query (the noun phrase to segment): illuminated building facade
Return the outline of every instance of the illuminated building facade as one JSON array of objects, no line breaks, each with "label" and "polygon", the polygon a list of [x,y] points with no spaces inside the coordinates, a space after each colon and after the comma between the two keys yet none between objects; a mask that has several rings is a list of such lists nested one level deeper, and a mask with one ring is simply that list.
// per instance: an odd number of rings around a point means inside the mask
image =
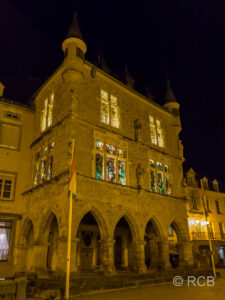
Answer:
[{"label": "illuminated building facade", "polygon": [[[71,141],[75,140],[77,193],[73,201],[73,211],[71,261],[71,272],[86,270],[101,270],[111,273],[121,269],[130,269],[145,273],[148,269],[182,267],[193,264],[192,252],[186,215],[186,204],[183,198],[183,173],[182,169],[183,149],[179,136],[181,129],[178,104],[169,85],[165,99],[165,105],[161,106],[133,90],[129,79],[125,85],[101,69],[84,60],[87,47],[83,40],[75,17],[68,35],[62,45],[65,56],[62,64],[34,95],[35,113],[29,110],[30,122],[24,131],[24,150],[15,152],[8,146],[0,150],[9,153],[9,157],[21,154],[22,158],[17,157],[18,170],[24,170],[26,177],[21,176],[24,180],[18,187],[18,196],[15,200],[21,218],[17,223],[15,236],[11,236],[13,260],[6,259],[5,265],[12,263],[12,272],[34,272],[39,273],[54,272],[62,274],[66,268],[68,220],[68,186],[72,152]],[[4,216],[4,223],[8,222],[10,217]],[[6,239],[6,227],[1,232]],[[2,186],[7,184],[3,176]],[[5,199],[1,199],[1,203],[5,204]],[[6,165],[1,172],[6,172]]]},{"label": "illuminated building facade", "polygon": [[202,190],[195,177],[196,175],[193,169],[190,169],[186,175],[184,183],[184,191],[187,202],[187,207],[189,228],[190,240],[192,241],[193,247],[194,258],[200,253],[205,258],[205,262],[209,264],[209,245],[208,240],[212,239],[212,245],[215,262],[217,266],[225,266],[225,218],[224,214],[225,210],[225,194],[220,192],[218,183],[215,179],[211,184],[205,176],[202,181],[205,193],[205,199],[204,199]]}]

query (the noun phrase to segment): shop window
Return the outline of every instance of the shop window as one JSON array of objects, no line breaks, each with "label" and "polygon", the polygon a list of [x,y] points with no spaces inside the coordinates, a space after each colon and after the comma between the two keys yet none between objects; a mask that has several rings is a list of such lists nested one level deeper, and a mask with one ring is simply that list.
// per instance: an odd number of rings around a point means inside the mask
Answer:
[{"label": "shop window", "polygon": [[8,221],[0,221],[0,261],[7,261],[8,259],[10,247],[10,240],[12,225],[12,223]]}]

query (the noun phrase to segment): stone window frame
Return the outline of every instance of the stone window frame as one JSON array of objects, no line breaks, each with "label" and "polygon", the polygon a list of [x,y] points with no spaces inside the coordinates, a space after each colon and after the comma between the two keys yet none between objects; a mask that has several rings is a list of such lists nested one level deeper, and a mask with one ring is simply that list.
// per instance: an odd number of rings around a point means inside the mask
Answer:
[{"label": "stone window frame", "polygon": [[[121,129],[121,118],[119,101],[118,93],[116,91],[112,91],[112,90],[104,86],[101,86],[99,94],[100,109],[99,113],[99,117],[100,123],[106,125],[104,126],[109,126],[114,129],[117,130]],[[102,121],[102,102],[104,102],[108,104],[108,123]],[[118,127],[112,125],[112,107],[114,107],[117,109],[118,117]],[[101,93],[102,91],[106,92],[108,95],[108,100],[103,100]],[[111,101],[111,97],[115,97],[117,101],[117,105],[113,105]]]},{"label": "stone window frame", "polygon": [[9,178],[12,180],[11,188],[10,193],[10,198],[7,198],[2,196],[3,190],[3,185],[2,183],[2,187],[0,191],[0,201],[9,202],[13,202],[15,201],[16,187],[17,177],[17,173],[0,170],[0,179],[2,179],[4,183],[5,180],[7,180],[2,178]]},{"label": "stone window frame", "polygon": [[[170,171],[171,169],[171,161],[167,158],[160,157],[157,155],[151,155],[151,153],[149,153],[148,157],[148,169],[147,167],[148,172],[149,182],[148,186],[150,191],[154,193],[156,194],[160,194],[160,192],[158,190],[157,173],[157,171],[158,173],[156,165],[154,169],[151,168],[150,162],[152,159],[155,163],[156,164],[158,162],[162,163],[163,166],[167,165],[168,169],[168,173],[163,170],[163,171],[160,170],[158,171],[163,173],[163,177],[166,175],[164,174],[168,174],[169,180],[170,189],[170,193],[168,195],[165,191],[165,188],[163,189],[164,191],[161,195],[166,196],[171,196],[173,190],[172,189],[172,172]],[[154,191],[152,191],[151,184],[151,170],[154,170],[155,172],[156,189],[155,193]],[[165,182],[163,178],[164,187],[165,186]]]},{"label": "stone window frame", "polygon": [[116,152],[118,147],[122,149],[125,150],[126,155],[124,159],[122,158],[120,159],[125,161],[125,173],[126,183],[127,184],[123,185],[118,182],[118,155],[115,155],[116,159],[116,181],[112,183],[124,186],[128,186],[129,184],[129,178],[128,173],[129,175],[129,170],[128,147],[127,143],[117,138],[116,138],[112,135],[108,135],[102,134],[98,132],[95,132],[94,135],[93,145],[92,158],[93,156],[92,163],[92,177],[96,179],[96,154],[99,153],[103,155],[103,179],[98,181],[107,182],[111,182],[106,180],[106,156],[112,156],[109,154],[104,150],[105,151],[100,151],[96,149],[96,141],[103,142],[105,147],[106,144],[113,145],[116,147]]},{"label": "stone window frame", "polygon": [[[46,130],[52,126],[53,122],[53,116],[55,100],[55,95],[54,91],[52,91],[48,93],[47,94],[45,97],[42,97],[41,105],[40,120],[40,129],[41,133],[45,132]],[[49,120],[49,117],[50,111],[51,109],[52,116],[51,120],[51,124],[48,124]],[[44,114],[46,111],[46,115],[44,118]],[[43,128],[43,123],[45,123],[45,125]],[[43,122],[43,119],[45,119],[45,122]],[[47,105],[46,103],[47,100]]]},{"label": "stone window frame", "polygon": [[[33,160],[33,170],[32,183],[33,187],[36,187],[42,185],[40,184],[44,184],[52,179],[53,175],[53,166],[54,156],[55,142],[51,140],[51,141],[45,143],[39,147],[40,150],[35,152]],[[51,164],[51,176],[48,180],[47,177],[47,170],[46,168],[45,173],[46,178],[45,182],[41,182],[41,169],[40,165],[44,158],[45,158],[47,163],[46,166],[48,169],[49,164]],[[36,177],[37,179],[37,183],[35,183]],[[46,153],[45,154],[46,148],[48,148]],[[37,170],[38,172],[38,177],[37,174]],[[50,150],[49,152],[49,148],[50,146]],[[52,146],[53,144],[53,148]]]},{"label": "stone window frame", "polygon": [[[222,214],[221,203],[219,199],[216,199],[215,201],[215,205],[217,214]],[[218,206],[217,204],[218,202]]]},{"label": "stone window frame", "polygon": [[[163,124],[162,119],[161,117],[153,113],[148,113],[148,125],[150,133],[150,143],[155,146],[159,147],[160,149],[164,149],[166,147],[165,136],[165,131],[166,133],[165,126]],[[163,144],[162,147],[159,143],[158,135],[158,131],[159,129],[157,125],[157,121],[160,122],[160,129],[162,137]],[[155,138],[156,142],[154,143],[152,140],[152,127],[154,127]],[[153,122],[151,122],[151,117],[153,120]]]},{"label": "stone window frame", "polygon": [[[20,125],[13,123],[2,121],[0,121],[0,148],[1,148],[14,151],[20,151],[21,144],[22,134],[22,125]],[[19,137],[18,146],[15,148],[9,147],[11,146],[1,145],[1,128],[2,124],[3,124],[16,127],[19,128]]]}]

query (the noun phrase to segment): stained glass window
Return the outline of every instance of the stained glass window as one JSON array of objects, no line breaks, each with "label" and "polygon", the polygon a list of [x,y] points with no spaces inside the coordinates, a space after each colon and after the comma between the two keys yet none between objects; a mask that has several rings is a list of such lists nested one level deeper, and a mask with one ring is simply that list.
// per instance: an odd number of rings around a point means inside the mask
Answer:
[{"label": "stained glass window", "polygon": [[125,185],[126,184],[125,169],[125,161],[121,160],[118,160],[118,181],[121,185]]},{"label": "stained glass window", "polygon": [[156,187],[155,176],[155,172],[152,170],[150,170],[151,185],[151,190],[152,192],[156,192]]},{"label": "stained glass window", "polygon": [[151,168],[155,168],[155,165],[154,160],[150,159],[150,166]]},{"label": "stained glass window", "polygon": [[166,165],[164,165],[164,171],[167,172],[168,172],[168,166]]},{"label": "stained glass window", "polygon": [[104,143],[102,142],[96,141],[96,150],[103,151]]},{"label": "stained glass window", "polygon": [[106,149],[107,153],[114,155],[116,151],[116,150],[115,146],[107,144],[106,145]]},{"label": "stained glass window", "polygon": [[163,174],[160,172],[158,172],[158,190],[160,194],[163,194]]},{"label": "stained glass window", "polygon": [[103,158],[101,154],[97,153],[96,156],[96,179],[101,180],[103,179]]},{"label": "stained glass window", "polygon": [[157,168],[160,170],[162,170],[162,163],[158,162],[157,163]]},{"label": "stained glass window", "polygon": [[116,174],[115,161],[115,157],[106,156],[106,169],[107,181],[114,182],[116,181]]},{"label": "stained glass window", "polygon": [[111,105],[112,105],[116,106],[117,104],[117,97],[116,97],[112,95],[111,96]]},{"label": "stained glass window", "polygon": [[156,119],[155,121],[154,117],[153,117],[149,115],[150,128],[151,140],[152,144],[158,145],[160,147],[164,147],[164,136],[163,129],[162,129],[160,120]]},{"label": "stained glass window", "polygon": [[46,100],[45,98],[44,104],[44,108],[41,113],[41,131],[43,131],[45,130],[52,125],[53,115],[53,110],[54,94],[51,94]]},{"label": "stained glass window", "polygon": [[54,148],[54,141],[47,146],[43,147],[40,152],[37,153],[35,157],[34,174],[34,183],[33,181],[34,186],[36,186],[50,180],[52,178],[53,162],[53,157],[52,153]]},{"label": "stained glass window", "polygon": [[169,195],[170,195],[170,188],[169,177],[167,176],[165,176],[165,180],[166,194]]},{"label": "stained glass window", "polygon": [[119,148],[117,148],[118,152],[118,156],[121,158],[125,158],[125,150],[123,150]]}]

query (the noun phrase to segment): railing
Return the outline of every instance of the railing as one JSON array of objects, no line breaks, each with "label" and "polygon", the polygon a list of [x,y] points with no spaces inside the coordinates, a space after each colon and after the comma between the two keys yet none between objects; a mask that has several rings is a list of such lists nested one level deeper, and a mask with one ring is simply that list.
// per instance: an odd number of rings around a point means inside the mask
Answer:
[{"label": "railing", "polygon": [[220,233],[208,232],[192,232],[191,235],[191,239],[194,240],[210,240],[208,239],[217,240],[225,240],[225,235]]},{"label": "railing", "polygon": [[26,279],[25,277],[21,277],[21,278],[12,279],[0,280],[0,300],[25,300],[26,298]]}]

